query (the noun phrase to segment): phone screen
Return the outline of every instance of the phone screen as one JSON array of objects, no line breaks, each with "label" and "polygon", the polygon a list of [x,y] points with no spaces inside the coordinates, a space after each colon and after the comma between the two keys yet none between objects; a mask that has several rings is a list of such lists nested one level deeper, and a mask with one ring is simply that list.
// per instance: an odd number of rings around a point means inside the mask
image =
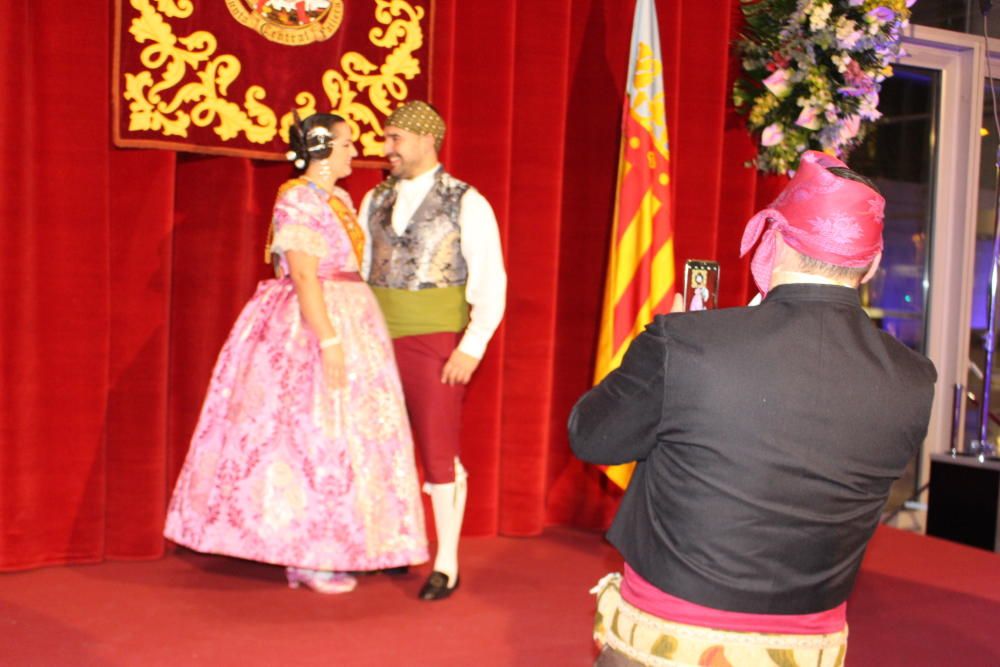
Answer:
[{"label": "phone screen", "polygon": [[719,266],[717,262],[705,260],[689,260],[685,263],[684,286],[684,305],[686,311],[710,310],[718,307]]}]

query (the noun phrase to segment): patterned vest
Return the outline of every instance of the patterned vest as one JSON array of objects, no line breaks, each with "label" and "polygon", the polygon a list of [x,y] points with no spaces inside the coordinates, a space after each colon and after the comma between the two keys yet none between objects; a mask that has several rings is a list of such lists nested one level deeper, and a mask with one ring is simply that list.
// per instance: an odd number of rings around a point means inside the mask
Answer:
[{"label": "patterned vest", "polygon": [[461,230],[459,220],[462,197],[471,187],[440,170],[430,191],[412,216],[403,234],[397,234],[392,225],[392,216],[397,194],[395,189],[396,179],[390,178],[375,188],[369,207],[368,223],[372,246],[369,282],[383,312],[390,334],[393,338],[442,332],[462,332],[469,322],[469,306],[465,299],[465,286],[468,276],[468,267],[461,250]]},{"label": "patterned vest", "polygon": [[370,205],[368,225],[372,242],[372,254],[369,281],[372,286],[410,290],[458,286],[466,284],[468,271],[466,262],[461,252],[459,218],[461,199],[470,186],[440,170],[429,193],[414,213],[403,234],[397,235],[392,226],[392,214],[396,198],[395,179],[391,177],[375,188]]}]

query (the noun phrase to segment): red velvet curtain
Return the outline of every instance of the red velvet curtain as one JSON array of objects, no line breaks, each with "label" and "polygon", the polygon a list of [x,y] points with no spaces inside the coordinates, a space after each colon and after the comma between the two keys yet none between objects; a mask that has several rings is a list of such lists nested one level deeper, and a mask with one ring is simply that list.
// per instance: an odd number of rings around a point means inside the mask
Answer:
[{"label": "red velvet curtain", "polygon": [[[266,271],[261,251],[276,187],[291,174],[288,165],[153,151],[124,151],[110,146],[109,68],[112,3],[54,14],[46,4],[20,0],[0,25],[0,209],[5,230],[5,278],[0,286],[0,569],[161,555],[164,509],[187,448],[216,354],[241,307]],[[598,473],[574,460],[566,444],[565,421],[572,403],[590,384],[614,190],[620,112],[633,5],[619,0],[538,0],[496,3],[435,0],[432,96],[450,124],[443,159],[451,173],[476,185],[493,204],[501,224],[510,281],[508,313],[468,393],[463,458],[472,475],[466,534],[532,535],[554,522],[599,528],[607,522],[616,497]],[[736,256],[741,226],[768,191],[746,165],[753,148],[728,102],[739,0],[659,0],[677,216],[675,223],[678,266],[687,258],[718,259],[722,264],[722,305],[741,304],[749,292],[746,267]],[[358,171],[346,184],[356,200],[381,177],[376,171]]]}]

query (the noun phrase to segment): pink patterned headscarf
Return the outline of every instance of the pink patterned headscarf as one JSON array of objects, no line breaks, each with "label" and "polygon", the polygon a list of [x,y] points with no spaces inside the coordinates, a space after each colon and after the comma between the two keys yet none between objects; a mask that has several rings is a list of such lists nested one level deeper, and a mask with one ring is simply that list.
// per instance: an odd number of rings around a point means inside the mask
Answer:
[{"label": "pink patterned headscarf", "polygon": [[753,277],[762,294],[767,294],[776,252],[775,232],[780,231],[784,242],[803,255],[834,265],[855,268],[867,267],[883,248],[882,234],[885,202],[883,197],[864,184],[836,176],[828,171],[826,167],[847,167],[842,161],[820,152],[808,151],[802,157],[798,171],[775,201],[752,217],[745,228],[741,244],[741,257],[745,255],[760,241],[751,263]]}]

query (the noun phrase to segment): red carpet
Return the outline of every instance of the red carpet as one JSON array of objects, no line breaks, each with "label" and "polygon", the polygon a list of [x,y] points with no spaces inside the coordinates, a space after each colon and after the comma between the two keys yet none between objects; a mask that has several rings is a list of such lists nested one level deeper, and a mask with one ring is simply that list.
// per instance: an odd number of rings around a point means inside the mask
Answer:
[{"label": "red carpet", "polygon": [[[450,601],[424,604],[413,598],[426,570],[395,579],[383,575],[364,577],[355,593],[327,597],[285,587],[279,568],[185,552],[154,562],[115,562],[92,566],[63,567],[0,575],[0,666],[179,665],[287,665],[492,667],[514,665],[589,665],[593,655],[590,638],[592,599],[586,591],[606,572],[619,566],[615,552],[596,535],[565,529],[549,529],[543,537],[531,539],[481,538],[463,541],[463,588]],[[848,610],[852,636],[847,660],[850,666],[1000,665],[992,628],[1000,614],[1000,556],[890,529],[877,534]]]}]

